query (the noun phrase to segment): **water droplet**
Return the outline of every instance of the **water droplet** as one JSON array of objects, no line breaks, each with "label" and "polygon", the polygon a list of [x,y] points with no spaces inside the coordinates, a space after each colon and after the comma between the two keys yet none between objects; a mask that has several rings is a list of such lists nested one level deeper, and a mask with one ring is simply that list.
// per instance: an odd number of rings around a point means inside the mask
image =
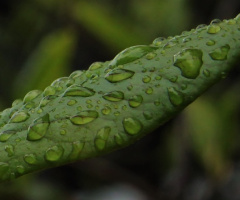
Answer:
[{"label": "water droplet", "polygon": [[227,58],[228,53],[230,49],[230,47],[228,44],[226,45],[216,49],[213,51],[209,53],[210,57],[214,60],[226,60]]},{"label": "water droplet", "polygon": [[82,109],[81,105],[80,107],[79,105],[77,108],[78,111],[81,111]]},{"label": "water droplet", "polygon": [[119,91],[112,91],[114,92],[110,92],[103,95],[102,97],[106,100],[114,102],[120,101],[124,99],[124,95],[123,92]]},{"label": "water droplet", "polygon": [[152,53],[148,53],[146,56],[146,59],[151,60],[156,57],[157,54],[150,52]]},{"label": "water droplet", "polygon": [[85,111],[81,111],[78,115],[71,117],[70,116],[70,120],[73,124],[77,125],[80,125],[89,123],[98,118],[98,112],[91,110],[87,110]]},{"label": "water droplet", "polygon": [[126,117],[128,118],[124,118],[122,124],[123,122],[123,126],[126,132],[131,135],[135,135],[139,133],[142,129],[142,125],[140,121],[136,119],[131,117]]},{"label": "water droplet", "polygon": [[205,69],[204,68],[203,73],[206,77],[209,77],[210,75],[210,71],[207,69]]},{"label": "water droplet", "polygon": [[45,158],[47,161],[54,162],[59,161],[63,154],[64,150],[61,146],[54,146],[50,148],[46,151]]},{"label": "water droplet", "polygon": [[207,33],[211,34],[215,34],[219,32],[221,29],[221,27],[217,25],[210,25],[209,27],[208,25]]},{"label": "water droplet", "polygon": [[227,21],[227,24],[232,25],[236,24],[236,21],[232,19],[231,19]]},{"label": "water droplet", "polygon": [[7,152],[9,157],[13,156],[14,154],[14,149],[13,145],[6,145],[5,148],[6,153]]},{"label": "water droplet", "polygon": [[62,135],[66,135],[66,130],[62,129],[61,131],[60,129],[60,134]]},{"label": "water droplet", "polygon": [[158,37],[160,38],[156,38],[153,42],[152,44],[158,46],[160,46],[163,42],[163,41],[167,40],[163,37]]},{"label": "water droplet", "polygon": [[206,27],[208,25],[204,24],[201,24],[197,26],[196,29],[201,29]]},{"label": "water droplet", "polygon": [[91,64],[89,68],[90,71],[94,71],[95,70],[103,67],[103,63],[101,62],[96,62],[92,64]]},{"label": "water droplet", "polygon": [[45,107],[51,100],[56,98],[56,96],[52,96],[54,95],[50,96],[47,96],[43,98],[42,99],[39,104],[39,107]]},{"label": "water droplet", "polygon": [[146,75],[142,78],[142,81],[145,83],[149,83],[151,81],[151,77]]},{"label": "water droplet", "polygon": [[50,125],[49,120],[49,115],[48,113],[44,115],[44,116],[37,119],[33,121],[33,123],[29,126],[27,135],[27,139],[30,141],[33,141],[38,140],[44,137],[47,132],[49,125]]},{"label": "water droplet", "polygon": [[95,138],[95,141],[94,141],[96,149],[100,151],[104,150],[104,149],[106,146],[107,141],[111,130],[111,128],[107,126],[99,130]]},{"label": "water droplet", "polygon": [[168,88],[168,93],[170,101],[174,106],[178,106],[182,104],[183,102],[183,98],[181,94],[180,95],[180,91],[179,93],[175,88],[171,87],[172,88]]},{"label": "water droplet", "polygon": [[134,86],[130,85],[127,87],[128,91],[130,91],[134,88],[132,87]]},{"label": "water droplet", "polygon": [[125,80],[131,78],[134,74],[135,72],[129,70],[123,69],[116,69],[118,68],[114,69],[109,72],[105,75],[105,79],[112,83],[114,83]]},{"label": "water droplet", "polygon": [[73,85],[67,89],[63,95],[64,96],[77,96],[86,97],[93,96],[95,93],[96,92],[92,90],[92,89],[84,87],[77,85]]},{"label": "water droplet", "polygon": [[102,114],[107,115],[111,113],[111,108],[108,106],[106,106],[101,110]]},{"label": "water droplet", "polygon": [[36,155],[32,154],[26,154],[24,157],[24,161],[28,164],[33,165],[37,163],[37,160]]},{"label": "water droplet", "polygon": [[15,113],[11,118],[9,122],[10,123],[18,123],[26,121],[29,117],[29,114],[23,111],[22,111]]},{"label": "water droplet", "polygon": [[9,168],[9,164],[2,162],[0,162],[0,179],[3,180],[7,179],[9,175],[7,174],[9,170],[10,166]]},{"label": "water droplet", "polygon": [[34,99],[42,93],[40,90],[33,90],[29,92],[25,95],[25,96],[23,100],[24,103],[26,103],[33,100]]},{"label": "water droplet", "polygon": [[72,106],[76,104],[78,102],[75,100],[69,100],[67,104],[68,106]]},{"label": "water droplet", "polygon": [[74,79],[81,77],[84,73],[86,71],[82,70],[77,70],[75,71],[70,74],[69,78]]},{"label": "water droplet", "polygon": [[124,141],[121,135],[120,134],[116,134],[114,137],[115,142],[120,146],[124,144]]},{"label": "water droplet", "polygon": [[144,111],[143,114],[144,118],[147,120],[151,120],[153,118],[152,113],[148,111]]},{"label": "water droplet", "polygon": [[17,106],[18,105],[23,102],[21,99],[17,99],[13,101],[12,106],[13,107]]},{"label": "water droplet", "polygon": [[16,167],[18,173],[20,174],[24,174],[25,170],[24,166],[20,165]]},{"label": "water droplet", "polygon": [[199,75],[200,69],[203,63],[202,58],[203,54],[201,50],[197,49],[184,49],[184,50],[175,55],[174,56],[174,66],[175,66],[181,69],[182,75],[183,76],[190,79],[194,79]]},{"label": "water droplet", "polygon": [[145,92],[145,93],[150,95],[151,94],[153,93],[153,89],[150,87],[146,89]]},{"label": "water droplet", "polygon": [[213,40],[209,40],[206,44],[207,46],[211,46],[215,45],[215,41]]},{"label": "water droplet", "polygon": [[161,80],[162,78],[162,76],[157,75],[155,78],[155,80]]},{"label": "water droplet", "polygon": [[116,116],[119,116],[121,114],[119,113],[121,112],[118,111],[114,112],[115,117]]},{"label": "water droplet", "polygon": [[179,76],[173,76],[169,78],[170,81],[174,83],[177,81],[178,77]]},{"label": "water droplet", "polygon": [[53,86],[49,86],[44,90],[43,94],[44,98],[46,96],[55,95],[56,91],[56,90]]},{"label": "water droplet", "polygon": [[80,141],[75,141],[74,143],[73,141],[72,147],[72,151],[70,155],[70,159],[73,160],[77,159],[82,151],[84,146],[84,143]]},{"label": "water droplet", "polygon": [[2,142],[6,142],[12,135],[16,134],[16,132],[11,130],[7,130],[0,133],[0,141]]},{"label": "water droplet", "polygon": [[212,25],[216,25],[222,22],[221,21],[220,19],[215,19],[213,20],[212,20],[210,24]]},{"label": "water droplet", "polygon": [[135,108],[141,105],[143,100],[143,97],[140,95],[135,95],[129,98],[129,106],[130,106],[134,108]]},{"label": "water droplet", "polygon": [[154,47],[145,45],[140,45],[138,46],[134,46],[126,49],[121,52],[111,61],[109,65],[112,66],[122,65],[127,63],[132,62],[142,57],[148,53],[149,53],[153,51],[158,48]]}]

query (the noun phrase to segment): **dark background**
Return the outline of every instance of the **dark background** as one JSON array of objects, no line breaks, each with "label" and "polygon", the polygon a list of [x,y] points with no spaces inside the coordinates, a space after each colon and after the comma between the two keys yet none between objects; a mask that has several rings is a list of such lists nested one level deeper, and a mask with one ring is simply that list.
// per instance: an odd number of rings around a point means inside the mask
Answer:
[{"label": "dark background", "polygon": [[[175,118],[151,134],[129,147],[102,157],[77,162],[73,164],[28,175],[13,181],[0,184],[0,198],[4,200],[107,200],[240,200],[240,73],[239,64],[227,78],[212,88]],[[232,0],[112,0],[0,0],[0,109],[8,108],[14,99],[23,97],[25,93],[32,89],[43,89],[54,80],[62,76],[68,76],[73,70],[86,69],[92,62],[110,60],[119,52],[129,46],[151,43],[156,37],[163,37],[172,36],[195,27],[200,24],[209,24],[213,18],[225,19],[235,17],[240,11],[240,0]]]}]

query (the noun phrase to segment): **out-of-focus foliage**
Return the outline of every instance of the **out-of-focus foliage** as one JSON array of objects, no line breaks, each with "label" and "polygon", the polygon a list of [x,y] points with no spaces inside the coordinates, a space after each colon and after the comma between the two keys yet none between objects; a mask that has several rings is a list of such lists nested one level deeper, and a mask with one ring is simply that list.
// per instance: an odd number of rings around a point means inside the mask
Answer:
[{"label": "out-of-focus foliage", "polygon": [[[240,156],[240,92],[240,71],[238,67],[227,79],[214,87],[182,113],[178,117],[132,146],[103,157],[81,162],[47,171],[29,175],[9,183],[0,185],[0,195],[3,200],[13,199],[17,200],[28,199],[75,199],[79,200],[124,199],[141,200],[150,199],[177,200],[182,199],[186,200],[239,199],[240,170],[239,166]],[[233,0],[224,0],[220,1],[208,0],[199,1],[195,0],[130,0],[126,1],[118,0],[24,0],[20,1],[12,0],[1,0],[0,7],[0,109],[8,107],[15,98],[22,98],[26,92],[32,89],[42,89],[56,78],[68,75],[72,70],[86,69],[92,62],[110,60],[121,50],[132,45],[148,44],[157,37],[164,36],[173,36],[194,27],[200,23],[208,23],[211,18],[231,18],[240,12],[240,2]]]}]

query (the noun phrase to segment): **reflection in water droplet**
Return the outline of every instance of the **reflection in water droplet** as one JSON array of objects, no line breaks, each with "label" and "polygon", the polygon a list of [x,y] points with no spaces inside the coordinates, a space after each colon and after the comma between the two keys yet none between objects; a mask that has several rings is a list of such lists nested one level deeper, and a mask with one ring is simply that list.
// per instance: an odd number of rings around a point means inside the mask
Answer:
[{"label": "reflection in water droplet", "polygon": [[131,135],[135,135],[139,133],[142,129],[142,125],[140,121],[136,119],[131,117],[126,117],[128,118],[124,118],[122,122],[123,124],[124,129],[126,132],[127,133]]},{"label": "reflection in water droplet", "polygon": [[33,165],[37,163],[37,160],[36,155],[32,154],[26,154],[24,157],[24,161],[28,164]]},{"label": "reflection in water droplet", "polygon": [[89,123],[98,118],[98,112],[91,110],[87,110],[85,111],[81,111],[78,115],[71,117],[70,116],[70,120],[73,124],[77,125],[80,125]]},{"label": "reflection in water droplet", "polygon": [[174,106],[178,106],[182,104],[183,102],[183,98],[181,94],[180,95],[180,91],[179,93],[175,88],[171,87],[172,88],[168,88],[168,93],[170,101]]},{"label": "reflection in water droplet", "polygon": [[214,60],[226,60],[227,58],[228,53],[230,49],[230,47],[228,44],[226,45],[216,49],[213,51],[209,53],[210,57]]},{"label": "reflection in water droplet", "polygon": [[6,145],[5,148],[6,153],[7,152],[9,157],[13,156],[14,154],[14,149],[13,145]]},{"label": "reflection in water droplet", "polygon": [[74,160],[78,158],[83,149],[84,145],[84,143],[80,141],[75,141],[74,143],[73,141],[72,147],[72,151],[69,157],[70,157],[71,160]]},{"label": "reflection in water droplet", "polygon": [[111,66],[115,66],[122,65],[127,63],[132,62],[142,57],[148,53],[152,52],[153,51],[158,48],[154,47],[145,45],[137,45],[139,46],[134,46],[126,49],[121,52],[111,61],[109,65]]},{"label": "reflection in water droplet", "polygon": [[129,106],[133,107],[134,108],[135,108],[141,105],[143,100],[143,97],[140,95],[135,95],[131,97],[130,96],[128,103],[129,101]]},{"label": "reflection in water droplet", "polygon": [[197,49],[184,49],[184,50],[175,55],[174,56],[174,66],[178,67],[181,69],[182,75],[183,76],[190,79],[194,79],[199,75],[200,69],[203,63],[202,58],[203,54],[201,50]]},{"label": "reflection in water droplet", "polygon": [[102,97],[106,100],[114,102],[120,101],[124,99],[124,95],[123,92],[119,91],[112,91],[114,92],[110,92],[103,95]]},{"label": "reflection in water droplet", "polygon": [[67,89],[63,95],[64,97],[67,96],[77,96],[86,97],[93,96],[95,93],[96,92],[92,90],[92,89],[84,87],[77,85],[73,85]]},{"label": "reflection in water droplet", "polygon": [[105,79],[112,83],[120,82],[121,81],[131,78],[134,74],[135,72],[129,70],[123,69],[116,69],[118,68],[114,69],[109,72],[105,75]]},{"label": "reflection in water droplet", "polygon": [[29,117],[29,114],[23,111],[22,111],[15,113],[11,118],[9,122],[10,123],[18,123],[26,121]]},{"label": "reflection in water droplet", "polygon": [[63,154],[64,150],[61,146],[54,146],[50,148],[46,151],[45,155],[45,159],[48,161],[53,162],[59,161]]},{"label": "reflection in water droplet", "polygon": [[111,129],[111,128],[107,126],[99,130],[96,136],[94,141],[96,149],[99,151],[101,151],[105,149],[106,145]]},{"label": "reflection in water droplet", "polygon": [[24,103],[26,103],[34,99],[42,93],[40,90],[34,90],[29,92],[25,95],[25,96],[23,100]]},{"label": "reflection in water droplet", "polygon": [[49,115],[48,113],[46,114],[42,117],[39,118],[35,120],[34,121],[29,127],[28,129],[27,140],[32,141],[38,140],[44,137],[47,132],[49,125],[50,125],[49,120]]}]

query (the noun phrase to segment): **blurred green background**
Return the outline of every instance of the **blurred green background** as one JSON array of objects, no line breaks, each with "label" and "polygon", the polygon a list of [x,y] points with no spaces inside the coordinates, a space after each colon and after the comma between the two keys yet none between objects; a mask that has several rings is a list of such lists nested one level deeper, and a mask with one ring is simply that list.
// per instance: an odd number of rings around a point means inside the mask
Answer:
[{"label": "blurred green background", "polygon": [[[239,64],[226,79],[212,88],[175,118],[151,134],[129,147],[102,157],[79,162],[33,174],[28,175],[13,181],[0,184],[0,198],[4,200],[107,200],[233,200],[240,200],[240,73]],[[40,0],[0,0],[0,110],[9,107],[14,99],[23,97],[25,93],[32,89],[43,89],[57,78],[69,75],[73,70],[86,69],[92,62],[111,60],[115,55],[126,47],[142,44],[149,44],[157,37],[173,36],[201,24],[208,24],[211,19],[217,18],[221,19],[235,17],[240,11],[240,0],[134,0]]]}]

